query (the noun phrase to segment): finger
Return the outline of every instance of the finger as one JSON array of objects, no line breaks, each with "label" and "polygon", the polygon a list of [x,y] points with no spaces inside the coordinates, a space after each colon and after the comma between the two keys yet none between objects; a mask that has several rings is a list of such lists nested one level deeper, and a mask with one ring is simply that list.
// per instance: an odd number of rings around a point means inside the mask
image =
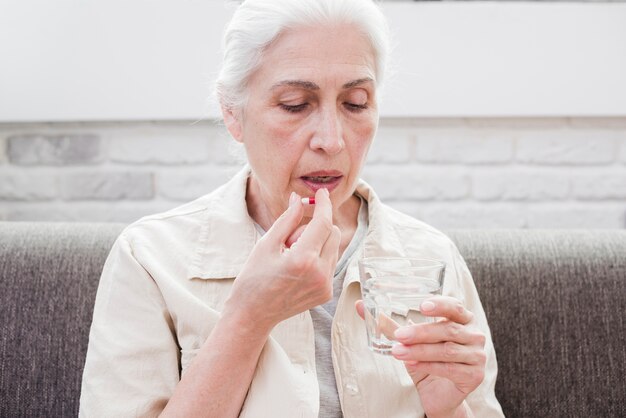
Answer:
[{"label": "finger", "polygon": [[278,218],[264,236],[264,239],[272,240],[277,244],[284,245],[288,239],[293,233],[300,223],[304,214],[304,210],[302,205],[300,196],[294,192],[290,197],[288,209]]},{"label": "finger", "polygon": [[306,225],[300,225],[287,239],[285,243],[286,248],[291,248],[298,240],[306,227]]},{"label": "finger", "polygon": [[458,388],[465,393],[471,392],[482,383],[484,376],[484,366],[476,365],[469,365],[457,363],[427,362],[418,362],[416,363],[405,363],[407,370],[410,374],[422,373],[445,378],[455,383]]},{"label": "finger", "polygon": [[455,298],[446,296],[435,296],[425,300],[420,306],[421,313],[426,316],[447,318],[449,320],[461,324],[468,324],[473,318],[473,314],[465,308],[461,301]]},{"label": "finger", "polygon": [[315,209],[311,220],[306,227],[299,239],[298,248],[305,248],[320,253],[323,247],[332,231],[332,206],[327,189],[320,189],[316,192],[315,199]]},{"label": "finger", "polygon": [[337,226],[333,225],[331,234],[326,241],[321,251],[320,256],[321,260],[327,260],[332,273],[334,274],[335,269],[338,259],[339,246],[341,241],[341,231]]},{"label": "finger", "polygon": [[485,364],[486,356],[482,349],[474,346],[463,345],[451,342],[430,344],[418,344],[412,345],[396,344],[392,349],[392,355],[399,360],[407,361],[430,362],[445,362],[469,364]]},{"label": "finger", "polygon": [[325,214],[329,215],[332,219],[332,204],[330,200],[330,196],[329,192],[326,188],[322,188],[317,190],[315,194],[315,202],[316,202],[313,215],[313,220],[317,217],[322,216]]},{"label": "finger", "polygon": [[377,312],[376,331],[377,337],[380,337],[380,334],[384,335],[388,340],[394,340],[394,335],[399,326],[399,324],[393,320],[390,316],[383,312],[379,311]]},{"label": "finger", "polygon": [[404,361],[404,365],[405,365],[407,371],[411,377],[415,385],[419,384],[419,383],[427,377],[428,377],[428,373],[423,372],[415,369],[415,368],[411,367],[415,365],[419,362],[413,361]]},{"label": "finger", "polygon": [[445,320],[432,323],[422,323],[399,328],[395,333],[396,340],[406,345],[429,343],[437,343],[451,341],[459,344],[476,345],[483,348],[486,340],[485,334],[473,328],[451,321]]},{"label": "finger", "polygon": [[376,324],[376,327],[374,331],[376,339],[384,335],[389,340],[393,340],[394,333],[399,326],[396,322],[383,312],[377,311],[377,318],[373,318],[374,313],[366,309],[363,300],[358,300],[355,304],[356,310],[360,317],[365,320],[367,318],[370,324]]},{"label": "finger", "polygon": [[364,304],[362,300],[357,300],[355,303],[355,307],[358,315],[363,319],[365,318],[364,309]]}]

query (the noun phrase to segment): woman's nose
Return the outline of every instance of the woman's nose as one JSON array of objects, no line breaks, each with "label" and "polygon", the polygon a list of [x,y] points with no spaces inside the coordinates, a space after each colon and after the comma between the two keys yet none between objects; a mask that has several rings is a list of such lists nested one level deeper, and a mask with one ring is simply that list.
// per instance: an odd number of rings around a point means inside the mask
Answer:
[{"label": "woman's nose", "polygon": [[314,150],[322,150],[328,154],[333,155],[339,153],[344,147],[343,133],[340,119],[336,110],[327,110],[320,113],[320,117],[316,122],[315,133],[311,141],[310,147]]}]

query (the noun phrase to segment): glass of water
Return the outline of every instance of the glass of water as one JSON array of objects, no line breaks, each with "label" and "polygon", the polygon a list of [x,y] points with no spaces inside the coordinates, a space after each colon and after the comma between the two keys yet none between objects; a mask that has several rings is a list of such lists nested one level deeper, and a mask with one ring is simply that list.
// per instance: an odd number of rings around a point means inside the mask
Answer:
[{"label": "glass of water", "polygon": [[373,352],[390,355],[392,346],[396,343],[394,339],[394,333],[397,328],[407,325],[429,322],[434,322],[434,318],[422,315],[420,311],[420,305],[426,299],[434,295],[441,295],[445,272],[445,263],[439,260],[407,258],[372,257],[359,260],[359,269],[362,295],[365,308],[365,322],[367,331],[368,345]]}]

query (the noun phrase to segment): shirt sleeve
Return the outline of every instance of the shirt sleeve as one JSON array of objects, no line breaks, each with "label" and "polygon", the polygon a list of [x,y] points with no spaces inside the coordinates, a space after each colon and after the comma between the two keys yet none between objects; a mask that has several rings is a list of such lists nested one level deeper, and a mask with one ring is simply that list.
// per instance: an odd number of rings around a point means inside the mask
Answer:
[{"label": "shirt sleeve", "polygon": [[152,278],[134,257],[131,246],[123,233],[116,241],[105,263],[97,292],[82,383],[79,416],[84,417],[105,417],[120,416],[131,417],[157,416],[164,408],[180,378],[179,363],[180,352],[176,339],[173,324],[158,286]]},{"label": "shirt sleeve", "polygon": [[453,260],[455,272],[459,281],[459,285],[462,295],[460,299],[464,301],[466,308],[474,314],[474,323],[486,336],[485,349],[487,357],[485,369],[485,376],[483,382],[467,397],[466,402],[473,413],[475,417],[486,418],[504,417],[501,407],[495,395],[495,386],[497,375],[497,366],[496,355],[485,313],[476,288],[470,272],[464,260],[454,245],[453,247]]}]

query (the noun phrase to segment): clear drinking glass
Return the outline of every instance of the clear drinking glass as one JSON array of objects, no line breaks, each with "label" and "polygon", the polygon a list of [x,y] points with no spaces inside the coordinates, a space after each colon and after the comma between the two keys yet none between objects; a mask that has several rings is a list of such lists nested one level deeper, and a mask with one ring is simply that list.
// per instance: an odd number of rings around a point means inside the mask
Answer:
[{"label": "clear drinking glass", "polygon": [[360,282],[363,300],[365,307],[365,322],[367,331],[368,345],[374,352],[389,355],[392,347],[396,342],[393,336],[396,329],[402,326],[419,323],[434,322],[434,318],[422,315],[420,311],[420,305],[426,299],[434,295],[441,295],[445,272],[445,265],[443,261],[428,259],[377,257],[359,259]]}]

